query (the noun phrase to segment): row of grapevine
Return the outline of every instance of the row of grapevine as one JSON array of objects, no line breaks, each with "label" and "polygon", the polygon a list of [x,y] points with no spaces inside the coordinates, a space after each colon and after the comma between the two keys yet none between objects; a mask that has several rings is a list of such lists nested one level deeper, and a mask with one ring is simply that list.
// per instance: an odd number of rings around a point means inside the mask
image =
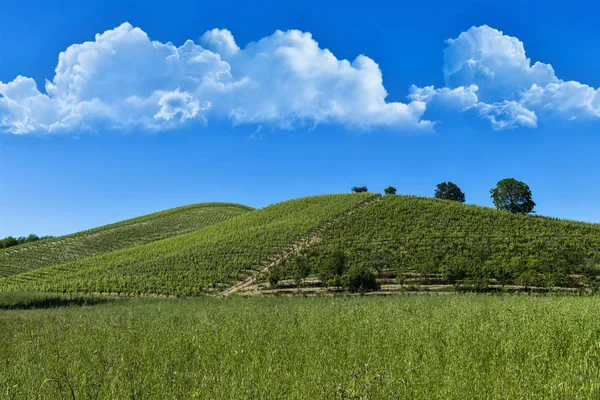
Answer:
[{"label": "row of grapevine", "polygon": [[367,264],[379,269],[395,270],[399,274],[414,272],[421,274],[442,274],[446,282],[453,283],[478,279],[490,283],[531,285],[541,283],[559,286],[573,284],[568,277],[576,275],[595,280],[596,275],[600,275],[600,225],[533,216],[520,215],[449,201],[408,196],[387,196],[380,201],[362,209],[330,226],[323,232],[319,243],[287,260],[277,272],[284,278],[294,278],[307,265],[312,266],[309,275],[317,275],[323,260],[340,249],[346,254],[349,264]]},{"label": "row of grapevine", "polygon": [[235,204],[223,203],[205,203],[168,210],[74,234],[35,242],[9,248],[0,251],[0,277],[5,277],[35,269],[74,261],[79,259],[125,248],[144,244],[169,237],[189,232],[218,223],[251,210],[251,208]]}]

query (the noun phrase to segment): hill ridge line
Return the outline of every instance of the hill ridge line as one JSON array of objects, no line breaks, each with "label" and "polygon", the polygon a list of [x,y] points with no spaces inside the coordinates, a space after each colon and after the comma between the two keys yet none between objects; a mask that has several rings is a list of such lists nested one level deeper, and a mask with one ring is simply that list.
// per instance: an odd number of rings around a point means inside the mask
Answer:
[{"label": "hill ridge line", "polygon": [[236,207],[247,208],[249,212],[255,209],[243,204],[224,202],[205,202],[175,207],[138,216],[79,231],[23,244],[2,249],[0,249],[0,254],[4,255],[8,255],[40,247],[44,247],[55,246],[64,242],[76,240],[85,235],[88,237],[98,236],[104,233],[108,230],[126,229],[135,225],[141,225],[150,223],[157,219],[170,215],[179,214],[188,211],[192,209],[208,207]]},{"label": "hill ridge line", "polygon": [[99,255],[160,241],[165,239],[182,235],[219,223],[238,215],[253,211],[250,207],[233,203],[213,202],[207,202],[178,207],[145,215],[66,235],[36,241],[0,250],[0,278],[6,278],[42,268],[60,265]]},{"label": "hill ridge line", "polygon": [[295,242],[292,245],[289,249],[276,256],[276,258],[263,267],[256,270],[252,271],[251,275],[244,279],[220,292],[215,296],[222,297],[226,297],[239,291],[244,288],[253,284],[255,277],[262,273],[267,272],[272,267],[289,257],[289,256],[302,250],[310,247],[321,240],[319,235],[323,230],[358,211],[373,204],[382,199],[382,194],[377,194],[376,196],[358,205],[354,208],[344,213],[338,217],[330,221],[327,221],[315,229],[315,231]]}]

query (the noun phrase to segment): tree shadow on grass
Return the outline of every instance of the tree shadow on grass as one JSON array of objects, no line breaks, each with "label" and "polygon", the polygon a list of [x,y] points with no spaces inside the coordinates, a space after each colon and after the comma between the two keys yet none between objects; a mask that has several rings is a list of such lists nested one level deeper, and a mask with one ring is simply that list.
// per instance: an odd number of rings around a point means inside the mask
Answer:
[{"label": "tree shadow on grass", "polygon": [[0,310],[13,310],[36,309],[41,309],[65,307],[78,306],[90,306],[112,302],[115,299],[101,297],[85,296],[78,296],[51,294],[0,294]]}]

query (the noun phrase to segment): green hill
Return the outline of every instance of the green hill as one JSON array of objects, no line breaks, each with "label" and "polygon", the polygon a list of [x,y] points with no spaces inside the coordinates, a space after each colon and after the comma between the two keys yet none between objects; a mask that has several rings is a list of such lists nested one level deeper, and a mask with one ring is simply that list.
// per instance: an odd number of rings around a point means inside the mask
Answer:
[{"label": "green hill", "polygon": [[489,208],[436,199],[407,196],[386,196],[379,201],[361,209],[329,226],[323,231],[319,242],[288,259],[271,273],[279,273],[281,278],[296,278],[308,275],[318,276],[320,268],[340,249],[346,257],[346,268],[362,263],[388,278],[394,274],[382,274],[381,271],[393,271],[402,280],[406,276],[420,275],[422,282],[436,279],[440,283],[460,283],[484,286],[488,284],[534,286],[575,286],[594,281],[598,270],[600,250],[600,225],[509,213]]},{"label": "green hill", "polygon": [[308,240],[322,228],[376,198],[373,194],[317,196],[288,201],[244,214],[224,222],[186,234],[73,262],[35,270],[0,280],[0,288],[17,291],[22,290],[70,292],[107,292],[194,295],[221,290],[259,269],[304,240]]},{"label": "green hill", "polygon": [[252,208],[242,205],[226,203],[203,203],[163,211],[81,232],[60,237],[42,240],[0,250],[0,277],[4,277],[57,264],[65,263],[100,254],[121,249],[140,245],[192,231],[223,221],[252,210]]},{"label": "green hill", "polygon": [[[409,283],[455,285],[478,289],[494,286],[595,288],[599,286],[600,225],[509,213],[488,208],[448,201],[410,196],[381,196],[368,194],[327,195],[291,200],[247,213],[202,229],[162,240],[78,260],[36,269],[0,280],[0,289],[63,292],[112,292],[134,294],[191,295],[209,293],[229,293],[235,284],[259,273],[257,281],[265,287],[267,279],[273,286],[340,286],[353,273],[369,273],[385,284]],[[164,225],[157,223],[151,231],[157,236],[165,234]],[[176,218],[182,224],[188,220],[185,213]],[[171,220],[171,233],[178,224]],[[225,209],[238,206],[219,205]],[[124,228],[136,230],[125,223]]]}]

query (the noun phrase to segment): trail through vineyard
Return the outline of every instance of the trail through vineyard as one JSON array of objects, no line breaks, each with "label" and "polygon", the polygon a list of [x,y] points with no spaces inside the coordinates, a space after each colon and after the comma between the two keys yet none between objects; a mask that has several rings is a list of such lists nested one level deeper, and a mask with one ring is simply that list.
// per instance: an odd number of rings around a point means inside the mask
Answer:
[{"label": "trail through vineyard", "polygon": [[317,232],[312,234],[307,238],[305,238],[293,244],[291,248],[277,256],[276,259],[264,266],[252,272],[250,276],[228,288],[219,294],[219,296],[228,296],[252,285],[257,275],[268,272],[270,268],[281,262],[293,254],[298,253],[302,250],[306,249],[319,242],[321,239],[320,233],[326,228],[339,221],[353,214],[358,210],[371,205],[380,200],[383,196],[379,195],[372,200],[359,205],[355,208],[345,213],[341,216],[332,221],[328,221],[318,228]]}]

